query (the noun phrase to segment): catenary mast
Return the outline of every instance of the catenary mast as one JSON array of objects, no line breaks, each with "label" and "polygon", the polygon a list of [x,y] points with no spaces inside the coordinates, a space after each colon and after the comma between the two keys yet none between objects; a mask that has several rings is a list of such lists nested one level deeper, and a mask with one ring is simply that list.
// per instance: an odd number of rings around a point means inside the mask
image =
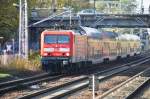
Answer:
[{"label": "catenary mast", "polygon": [[20,10],[19,13],[19,56],[22,58],[28,59],[28,15],[27,8],[28,10],[27,5],[27,0],[20,0],[19,7],[20,7],[19,10]]}]

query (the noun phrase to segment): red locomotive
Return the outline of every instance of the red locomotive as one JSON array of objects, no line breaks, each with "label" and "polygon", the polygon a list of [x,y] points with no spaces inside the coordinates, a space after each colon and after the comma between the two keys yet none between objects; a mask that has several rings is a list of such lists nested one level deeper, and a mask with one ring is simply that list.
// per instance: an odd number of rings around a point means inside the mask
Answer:
[{"label": "red locomotive", "polygon": [[97,29],[85,27],[81,27],[80,30],[54,30],[56,31],[47,30],[43,31],[41,35],[41,61],[43,69],[49,71],[61,72],[63,70],[77,70],[81,68],[81,66],[87,67],[85,65],[90,64],[99,63],[103,61],[109,60],[113,60],[119,57],[124,57],[135,54],[140,53],[141,44],[139,39],[129,39],[131,40],[122,39],[122,37],[117,35],[116,33],[110,33],[114,35],[110,37],[108,37],[107,32],[99,32]]}]

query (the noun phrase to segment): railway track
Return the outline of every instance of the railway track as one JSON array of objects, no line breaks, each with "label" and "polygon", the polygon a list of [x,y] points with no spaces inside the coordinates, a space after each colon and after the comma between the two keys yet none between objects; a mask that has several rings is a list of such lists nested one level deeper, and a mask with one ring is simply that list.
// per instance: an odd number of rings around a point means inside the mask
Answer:
[{"label": "railway track", "polygon": [[[27,88],[29,86],[37,84],[43,82],[52,81],[57,80],[61,78],[64,78],[65,76],[66,75],[61,75],[55,76],[51,74],[47,73],[42,73],[44,74],[41,74],[34,76],[29,77],[21,79],[9,81],[0,83],[0,95],[7,93],[9,91],[19,90]],[[95,68],[89,68],[94,71]],[[137,58],[136,56],[135,58]],[[128,61],[130,61],[129,59]],[[51,76],[53,77],[50,77]]]},{"label": "railway track", "polygon": [[[55,76],[52,74],[47,73],[43,73],[43,74],[38,75],[30,77],[29,77],[22,79],[15,80],[11,81],[5,82],[0,83],[0,95],[2,95],[8,92],[8,91],[19,90],[27,88],[29,86],[44,82],[48,81],[52,81],[57,80],[64,77],[66,75],[61,75]],[[138,55],[135,57],[133,58],[138,58],[138,56],[145,56],[145,54],[141,54],[143,55]],[[93,70],[91,69],[95,70],[95,68],[90,69],[92,68],[88,69],[91,71]],[[129,59],[128,61],[130,61]],[[53,77],[50,77],[51,76]]]},{"label": "railway track", "polygon": [[[106,92],[107,91],[113,88],[123,82],[127,80],[138,73],[145,69],[149,67],[149,65],[150,61],[148,62],[147,62],[141,65],[137,66],[134,67],[127,70],[111,76],[112,77],[109,77],[102,81],[101,80],[97,86],[96,84],[97,88],[99,88],[96,92],[95,96],[99,96]],[[86,88],[84,89],[69,95],[64,98],[71,99],[91,99],[92,97],[92,92],[93,91],[89,90],[89,88]],[[134,99],[138,99],[140,98],[136,98]]]},{"label": "railway track", "polygon": [[36,84],[41,82],[53,80],[58,79],[64,76],[65,75],[61,75],[55,76],[53,74],[53,76],[48,73],[45,73],[38,75],[30,77],[29,77],[22,79],[14,80],[6,82],[4,82],[0,83],[0,95],[1,95],[9,91],[20,89],[26,88],[28,86]]},{"label": "railway track", "polygon": [[[12,91],[19,90],[17,91],[24,89],[28,89],[29,87],[29,86],[37,84],[41,83],[40,84],[43,82],[47,82],[47,80],[49,84],[49,81],[52,82],[58,81],[59,83],[58,79],[66,78],[64,76],[64,75],[53,76],[55,75],[52,76],[52,75],[47,73],[44,73],[39,75],[31,77],[30,77],[23,79],[15,80],[6,82],[0,83],[0,96],[4,95],[4,94],[9,92],[7,91]],[[133,60],[130,59],[126,61],[128,62],[139,59],[139,56],[142,57],[146,55],[144,54],[140,55],[138,55],[135,57],[133,57]],[[95,69],[96,68],[91,68],[88,70],[97,70],[97,68]],[[105,69],[107,68],[102,68]],[[134,63],[133,61],[132,63]],[[126,65],[128,65],[127,63]],[[123,64],[122,66],[124,66]],[[52,77],[50,77],[51,75]],[[69,78],[68,80],[70,80]],[[68,82],[67,80],[66,82]]]},{"label": "railway track", "polygon": [[[49,88],[48,88],[41,90],[38,91],[27,95],[23,95],[25,96],[18,98],[20,99],[35,98],[52,99],[60,98],[70,94],[71,93],[75,92],[84,88],[88,87],[89,83],[87,75],[86,77],[84,77],[80,79],[76,80],[66,83],[62,84],[62,85]],[[148,56],[147,58],[141,59],[140,60],[129,63],[126,64],[118,67],[113,68],[106,70],[103,71],[95,74],[95,75],[100,76],[98,77],[100,81],[104,80],[109,77],[111,77],[111,76],[116,74],[127,70],[131,68],[144,63],[150,60]]]},{"label": "railway track", "polygon": [[149,82],[144,84],[139,88],[135,91],[135,93],[131,96],[132,98],[133,99],[149,99],[150,93],[150,82],[148,81]]},{"label": "railway track", "polygon": [[148,68],[134,76],[127,80],[115,87],[106,92],[102,95],[101,96],[96,98],[97,99],[113,99],[111,98],[116,99],[131,99],[135,96],[133,95],[136,95],[138,91],[139,90],[144,86],[150,82],[150,68]]}]

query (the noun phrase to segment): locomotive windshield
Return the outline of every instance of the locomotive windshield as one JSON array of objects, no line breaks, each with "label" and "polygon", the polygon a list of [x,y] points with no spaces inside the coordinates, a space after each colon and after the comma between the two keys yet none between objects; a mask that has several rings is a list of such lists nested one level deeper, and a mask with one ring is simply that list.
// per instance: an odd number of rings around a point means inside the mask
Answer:
[{"label": "locomotive windshield", "polygon": [[56,43],[54,44],[59,43],[63,43],[61,44],[65,43],[69,43],[69,36],[65,35],[45,35],[44,39],[44,43],[51,44],[52,44]]},{"label": "locomotive windshield", "polygon": [[69,43],[69,36],[56,36],[58,37],[57,40],[58,43]]}]

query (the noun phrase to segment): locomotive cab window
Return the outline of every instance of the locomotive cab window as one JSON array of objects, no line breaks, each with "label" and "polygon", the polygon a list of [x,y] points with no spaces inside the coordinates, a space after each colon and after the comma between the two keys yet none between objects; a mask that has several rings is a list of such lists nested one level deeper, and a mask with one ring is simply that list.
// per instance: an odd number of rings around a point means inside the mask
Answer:
[{"label": "locomotive cab window", "polygon": [[53,35],[45,35],[44,38],[44,43],[50,44],[55,43],[57,43],[57,36]]},{"label": "locomotive cab window", "polygon": [[58,39],[58,43],[69,43],[69,36],[61,35],[63,36],[58,36],[57,41]]},{"label": "locomotive cab window", "polygon": [[45,35],[44,39],[44,43],[50,44],[63,43],[61,44],[65,43],[69,43],[70,39],[69,40],[69,36],[65,35]]}]

